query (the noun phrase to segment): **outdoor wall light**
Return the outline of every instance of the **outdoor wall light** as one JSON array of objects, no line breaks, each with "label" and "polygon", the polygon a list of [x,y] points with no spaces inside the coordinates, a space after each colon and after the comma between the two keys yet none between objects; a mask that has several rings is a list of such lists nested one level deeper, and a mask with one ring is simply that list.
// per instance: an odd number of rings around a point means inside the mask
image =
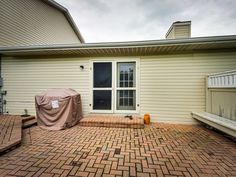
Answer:
[{"label": "outdoor wall light", "polygon": [[84,66],[82,65],[80,65],[80,69],[83,70],[84,68]]}]

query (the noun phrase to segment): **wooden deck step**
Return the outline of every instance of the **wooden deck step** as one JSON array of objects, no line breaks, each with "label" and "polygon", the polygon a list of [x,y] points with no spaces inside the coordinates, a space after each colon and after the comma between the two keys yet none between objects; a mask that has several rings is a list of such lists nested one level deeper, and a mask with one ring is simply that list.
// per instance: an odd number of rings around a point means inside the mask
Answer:
[{"label": "wooden deck step", "polygon": [[9,149],[21,143],[22,133],[22,120],[20,116],[2,115],[4,116],[0,116],[0,154]]},{"label": "wooden deck step", "polygon": [[22,127],[24,129],[34,126],[38,125],[37,124],[37,120],[34,118],[33,119],[29,119],[29,120],[23,122]]},{"label": "wooden deck step", "polygon": [[35,119],[35,116],[29,116],[25,117],[21,116],[22,120],[22,123]]},{"label": "wooden deck step", "polygon": [[119,116],[87,116],[80,120],[79,124],[80,126],[97,127],[103,127],[120,128],[144,128],[144,122],[142,118],[136,117],[135,117],[131,119]]}]

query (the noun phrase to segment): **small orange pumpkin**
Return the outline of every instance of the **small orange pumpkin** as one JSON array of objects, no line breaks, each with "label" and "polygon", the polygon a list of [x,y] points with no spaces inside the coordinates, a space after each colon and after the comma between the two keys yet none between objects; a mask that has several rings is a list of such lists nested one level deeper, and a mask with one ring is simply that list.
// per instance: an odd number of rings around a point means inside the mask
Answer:
[{"label": "small orange pumpkin", "polygon": [[144,117],[144,123],[146,124],[150,124],[150,115],[149,114],[145,114]]}]

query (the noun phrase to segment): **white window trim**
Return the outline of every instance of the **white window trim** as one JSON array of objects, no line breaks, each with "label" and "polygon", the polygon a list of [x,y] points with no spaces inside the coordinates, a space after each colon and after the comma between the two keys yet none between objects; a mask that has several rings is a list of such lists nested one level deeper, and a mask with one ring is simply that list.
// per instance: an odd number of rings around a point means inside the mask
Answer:
[{"label": "white window trim", "polygon": [[[139,92],[140,80],[140,59],[138,58],[103,58],[99,59],[91,59],[90,62],[90,77],[89,75],[90,83],[90,113],[102,113],[107,114],[105,113],[125,114],[136,114],[140,113],[140,96]],[[93,63],[101,63],[104,62],[111,62],[112,64],[112,88],[93,88]],[[117,63],[119,63],[120,62],[135,62],[136,70],[136,87],[130,88],[124,88],[116,87],[117,85]],[[136,110],[117,110],[117,90],[135,90],[136,96]],[[93,90],[112,90],[111,104],[111,110],[93,110]]]}]

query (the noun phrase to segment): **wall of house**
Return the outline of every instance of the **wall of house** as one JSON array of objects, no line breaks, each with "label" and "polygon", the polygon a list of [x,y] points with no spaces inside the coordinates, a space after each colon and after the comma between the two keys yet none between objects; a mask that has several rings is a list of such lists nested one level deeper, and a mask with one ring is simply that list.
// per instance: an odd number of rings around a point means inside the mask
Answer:
[{"label": "wall of house", "polygon": [[0,37],[0,46],[17,46],[34,45],[55,44],[59,44],[80,43],[78,38],[70,24],[62,12],[47,4],[41,0],[4,0],[0,0],[0,30],[1,28]]},{"label": "wall of house", "polygon": [[173,55],[165,55],[146,57],[142,57],[140,61],[140,75],[141,79],[140,84],[140,105],[141,114],[148,113],[152,115],[154,121],[167,122],[171,122],[192,123],[191,114],[192,111],[196,112],[205,111],[206,104],[205,99],[206,95],[205,92],[205,78],[207,74],[236,69],[236,52],[227,53],[209,53],[195,54]]},{"label": "wall of house", "polygon": [[[3,58],[2,61],[2,77],[4,78],[4,82],[2,90],[7,90],[7,97],[6,95],[7,103],[6,110],[11,114],[20,114],[24,113],[24,109],[28,109],[30,115],[35,114],[34,96],[50,88],[73,88],[81,94],[84,114],[88,113],[89,89],[89,64],[88,59],[68,58],[44,58]],[[80,65],[84,65],[84,70],[80,70]]]},{"label": "wall of house", "polygon": [[[152,121],[175,123],[195,123],[190,114],[193,110],[194,112],[205,111],[206,106],[205,99],[205,78],[207,74],[235,69],[236,67],[236,52],[225,52],[221,53],[205,53],[168,55],[146,56],[140,57],[140,115],[147,113],[151,114]],[[83,108],[84,114],[89,113],[90,92],[89,83],[89,72],[90,74],[89,63],[89,59],[99,59],[98,57],[88,58],[40,58],[35,57],[25,58],[2,57],[2,76],[4,79],[4,85],[2,90],[7,90],[7,109],[10,114],[20,114],[24,113],[24,109],[28,109],[30,114],[34,114],[34,96],[49,88],[66,87],[71,87],[78,91],[82,96]],[[81,70],[79,65],[84,65],[85,69]],[[114,57],[115,60],[121,57]]]}]

